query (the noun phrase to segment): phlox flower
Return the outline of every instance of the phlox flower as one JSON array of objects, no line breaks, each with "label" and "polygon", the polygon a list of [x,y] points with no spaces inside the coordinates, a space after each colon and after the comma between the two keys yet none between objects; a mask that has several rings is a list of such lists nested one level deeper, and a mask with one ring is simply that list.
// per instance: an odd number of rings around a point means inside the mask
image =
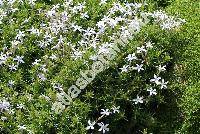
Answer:
[{"label": "phlox flower", "polygon": [[146,46],[146,48],[153,48],[153,46],[151,42],[149,41],[145,44]]},{"label": "phlox flower", "polygon": [[15,81],[11,80],[8,81],[8,86],[11,87],[14,85]]},{"label": "phlox flower", "polygon": [[2,116],[1,119],[3,121],[7,120],[7,117]]},{"label": "phlox flower", "polygon": [[86,19],[90,17],[88,15],[86,11],[85,13],[81,13],[81,18]]},{"label": "phlox flower", "polygon": [[158,67],[157,65],[157,67],[160,73],[161,72],[166,70],[166,65],[164,66],[159,65]]},{"label": "phlox flower", "polygon": [[107,0],[100,0],[102,1],[98,4],[101,5],[106,4]]},{"label": "phlox flower", "polygon": [[166,88],[167,88],[167,85],[168,81],[166,82],[165,83],[164,79],[162,79],[160,85],[161,85],[161,89]]},{"label": "phlox flower", "polygon": [[161,79],[161,77],[158,77],[158,76],[154,74],[154,78],[149,81],[152,82],[156,83],[156,85],[159,85],[160,83],[159,79],[160,81]]},{"label": "phlox flower", "polygon": [[140,53],[145,52],[146,54],[147,51],[144,46],[140,47],[137,47],[137,53]]},{"label": "phlox flower", "polygon": [[103,115],[108,115],[106,116],[110,115],[111,111],[110,113],[109,109],[100,109],[103,111],[99,113]]},{"label": "phlox flower", "polygon": [[38,76],[41,81],[46,81],[47,79],[44,74],[40,73],[39,72]]},{"label": "phlox flower", "polygon": [[129,65],[125,65],[121,68],[119,68],[121,71],[121,73],[126,72],[128,72],[128,69]]},{"label": "phlox flower", "polygon": [[25,63],[23,60],[24,56],[16,56],[16,58],[13,58],[13,60],[18,62],[19,63]]},{"label": "phlox flower", "polygon": [[93,129],[94,129],[94,125],[97,123],[95,121],[91,122],[92,121],[88,120],[88,125],[90,125],[86,127],[86,130]]},{"label": "phlox flower", "polygon": [[152,87],[146,90],[150,92],[150,96],[155,95],[157,94],[156,89],[153,89]]},{"label": "phlox flower", "polygon": [[143,70],[145,69],[141,67],[143,67],[143,64],[139,65],[140,64],[136,64],[136,67],[130,67],[134,70],[137,70],[139,73],[142,69]]},{"label": "phlox flower", "polygon": [[7,110],[5,111],[9,110],[10,106],[11,106],[9,102],[5,100],[1,101],[0,102],[0,111]]},{"label": "phlox flower", "polygon": [[16,71],[18,67],[18,65],[12,64],[13,65],[8,65],[10,70],[12,71],[15,70]]},{"label": "phlox flower", "polygon": [[132,100],[133,102],[134,100],[134,104],[143,103],[144,101],[143,102],[143,97],[139,97],[137,94],[137,98]]},{"label": "phlox flower", "polygon": [[104,123],[102,122],[97,124],[101,127],[100,128],[98,131],[102,131],[104,133],[107,131],[109,131],[109,128],[107,128],[109,124],[104,125]]},{"label": "phlox flower", "polygon": [[17,126],[19,131],[22,131],[27,129],[28,128],[24,126],[26,125],[21,125],[23,126],[19,125]]}]

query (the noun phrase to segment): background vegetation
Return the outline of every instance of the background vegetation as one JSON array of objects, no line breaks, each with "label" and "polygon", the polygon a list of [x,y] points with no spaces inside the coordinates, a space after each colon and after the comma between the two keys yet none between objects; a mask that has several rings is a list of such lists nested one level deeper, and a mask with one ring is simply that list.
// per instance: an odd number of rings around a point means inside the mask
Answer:
[{"label": "background vegetation", "polygon": [[[172,15],[185,19],[186,23],[179,29],[174,32],[169,31],[167,32],[153,25],[152,26],[143,28],[140,34],[130,42],[127,48],[122,50],[122,53],[118,56],[116,64],[113,64],[110,68],[99,74],[95,79],[80,95],[75,101],[72,106],[60,115],[52,114],[49,110],[52,106],[44,99],[38,99],[40,95],[44,93],[49,96],[53,96],[51,92],[56,92],[46,83],[41,84],[37,83],[32,84],[32,74],[37,70],[28,66],[23,66],[19,71],[14,74],[7,73],[8,71],[0,68],[0,78],[3,82],[13,78],[18,84],[14,87],[16,91],[5,87],[5,83],[1,83],[0,90],[7,90],[1,93],[0,97],[8,93],[13,94],[17,97],[13,99],[17,105],[22,102],[28,107],[29,111],[18,110],[15,117],[10,116],[7,122],[0,121],[0,133],[19,133],[16,125],[23,124],[29,124],[30,128],[38,133],[59,134],[79,134],[88,133],[85,129],[88,119],[95,119],[99,117],[99,113],[102,108],[111,108],[112,104],[120,106],[120,113],[109,117],[104,120],[107,123],[109,123],[110,133],[117,134],[143,134],[147,133],[160,134],[171,134],[175,133],[186,134],[196,134],[200,133],[200,0],[149,0],[149,10],[161,9]],[[151,98],[147,105],[138,107],[131,104],[127,99],[130,94],[135,98],[138,91],[141,87],[145,87],[143,83],[145,79],[153,75],[154,68],[153,63],[163,63],[167,65],[167,74],[164,73],[161,75],[170,81],[170,85],[167,89],[160,91],[158,96]],[[132,52],[136,49],[137,45],[142,45],[146,40],[150,40],[157,46],[149,54],[148,60],[150,65],[145,72],[138,76],[135,72],[125,75],[118,75],[119,68],[123,65],[124,59],[127,55],[126,52]],[[67,87],[71,86],[79,76],[79,71],[86,68],[83,62],[70,60],[67,59],[63,61],[58,61],[58,66],[53,66],[49,68],[51,73],[49,76],[50,80],[61,81]],[[32,63],[35,58],[41,58],[45,52],[41,51],[39,47],[34,47],[34,45],[27,45],[25,48],[20,50],[18,54],[23,54],[26,59],[26,63]],[[100,8],[95,0],[88,0],[87,2],[90,8],[87,9],[92,19],[87,22],[76,20],[86,26],[91,25],[99,18],[98,14],[103,13],[104,9]],[[30,21],[36,28],[39,24],[39,19],[44,19],[44,16],[35,12],[28,13],[25,7],[21,7],[22,10],[17,15],[19,23],[24,17],[33,16]],[[5,22],[1,28],[4,34],[1,34],[0,41],[1,44],[7,43],[13,35],[16,25],[7,26]],[[38,8],[40,7],[48,9],[50,5],[61,2],[63,0],[48,1],[50,0],[39,0]],[[26,97],[22,95],[24,91],[33,95],[33,101],[29,102]],[[27,44],[32,44],[35,37],[30,37]],[[128,0],[131,2],[142,2],[140,1]],[[0,49],[3,50],[3,44]]]}]

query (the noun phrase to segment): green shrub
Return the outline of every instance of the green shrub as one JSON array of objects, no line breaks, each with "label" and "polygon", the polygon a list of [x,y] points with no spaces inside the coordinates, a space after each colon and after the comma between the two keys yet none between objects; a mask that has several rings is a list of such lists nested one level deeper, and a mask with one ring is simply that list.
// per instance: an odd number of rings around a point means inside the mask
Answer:
[{"label": "green shrub", "polygon": [[[154,1],[148,5],[142,5],[138,4],[132,5],[133,14],[123,15],[120,10],[113,14],[111,8],[115,0],[110,1],[105,4],[99,5],[99,1],[91,0],[85,1],[85,9],[79,9],[81,0],[75,0],[74,5],[70,4],[62,5],[65,1],[61,0],[52,1],[48,0],[39,0],[35,3],[30,3],[26,0],[24,4],[17,3],[9,4],[8,1],[4,1],[5,5],[0,6],[0,13],[1,17],[0,32],[0,99],[0,133],[37,133],[80,134],[93,132],[98,134],[100,122],[104,122],[104,125],[109,124],[109,132],[114,134],[133,133],[175,133],[180,131],[183,133],[197,132],[199,119],[198,114],[199,110],[198,91],[198,84],[195,79],[199,77],[198,72],[194,57],[198,59],[197,52],[194,50],[198,44],[196,35],[199,31],[192,27],[200,25],[193,22],[198,20],[198,17],[188,18],[192,11],[196,9],[196,2],[192,3],[193,8],[190,11],[190,6],[186,6],[184,10],[178,1],[174,3],[170,1],[156,1],[158,6],[166,6],[172,4],[166,10],[174,15],[179,14],[171,20],[169,18],[162,20],[166,14],[160,11],[154,12],[156,5]],[[126,20],[133,20],[132,27],[141,32],[134,31],[133,37],[124,48],[119,43],[120,52],[118,52],[114,60],[109,62],[110,67],[99,73],[92,82],[88,84],[86,88],[82,90],[78,97],[74,98],[70,106],[65,106],[58,96],[62,94],[64,90],[68,94],[68,88],[75,83],[80,76],[80,71],[86,70],[90,68],[95,60],[91,60],[91,56],[98,53],[100,48],[103,52],[112,44],[107,43],[120,38],[113,35],[114,33],[127,34],[123,29],[130,30],[122,25],[130,26],[128,21],[118,23],[113,27],[115,21],[104,19],[106,27],[103,35],[95,24],[108,14],[111,17],[127,17]],[[141,18],[141,11],[155,13],[147,15],[150,21],[146,26],[136,18]],[[86,126],[96,120],[94,130],[86,130]],[[88,30],[92,30],[91,35],[87,35],[83,38],[81,34]],[[87,12],[89,17],[85,18],[75,11],[83,13]],[[179,17],[186,19],[186,24],[181,27],[183,21]],[[98,36],[94,38],[94,30],[99,31]],[[126,5],[121,1],[121,7],[118,9],[123,9]],[[195,44],[193,50],[188,44]],[[168,21],[177,22],[167,25]],[[130,61],[126,60],[131,58],[129,56],[135,57]],[[64,15],[69,15],[67,21]],[[131,9],[127,6],[126,12]],[[156,76],[160,79],[156,82]],[[83,42],[76,43],[82,39]],[[74,6],[79,4],[79,8]],[[39,35],[37,30],[41,30]],[[89,42],[84,45],[84,41]],[[102,48],[102,44],[107,47]],[[60,108],[58,113],[56,108]],[[195,85],[187,84],[190,82]],[[15,11],[14,8],[20,9]],[[82,56],[79,52],[83,52]],[[192,92],[196,92],[195,96]],[[57,5],[59,3],[63,6]]]}]

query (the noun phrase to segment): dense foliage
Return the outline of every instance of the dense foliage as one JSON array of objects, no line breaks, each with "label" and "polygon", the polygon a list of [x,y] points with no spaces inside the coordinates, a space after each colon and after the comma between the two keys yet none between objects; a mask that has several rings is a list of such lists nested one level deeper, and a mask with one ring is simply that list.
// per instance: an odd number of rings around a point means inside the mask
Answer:
[{"label": "dense foliage", "polygon": [[[198,1],[188,0],[169,0],[143,1],[89,0],[85,1],[79,0],[0,0],[0,114],[0,133],[31,133],[72,134],[95,133],[111,133],[115,134],[150,133],[156,134],[169,133],[181,133],[195,134],[200,133],[200,81],[200,57],[200,36],[199,32],[200,26],[200,9]],[[100,61],[99,56],[104,56],[105,60],[103,65],[104,69],[99,72],[93,72],[86,77],[95,76],[85,87],[75,92],[68,89],[73,85],[75,85],[84,72],[91,69],[96,61]],[[73,100],[70,105],[66,105],[66,101],[70,99],[63,94],[69,95]]]}]

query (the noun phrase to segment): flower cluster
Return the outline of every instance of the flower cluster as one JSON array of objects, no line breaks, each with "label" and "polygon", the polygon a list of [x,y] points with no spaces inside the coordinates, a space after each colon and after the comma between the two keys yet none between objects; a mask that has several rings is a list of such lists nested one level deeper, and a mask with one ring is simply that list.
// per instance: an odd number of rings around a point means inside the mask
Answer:
[{"label": "flower cluster", "polygon": [[88,127],[87,125],[86,130],[93,130],[95,125],[98,124],[99,128],[100,127],[98,131],[102,131],[102,133],[106,133],[104,132],[109,131],[108,125],[110,124],[104,124],[103,122],[97,123],[99,121],[104,117],[109,116],[111,114],[115,113],[119,113],[119,110],[120,106],[116,107],[115,106],[111,108],[112,112],[108,109],[100,109],[103,111],[99,113],[103,116],[100,117],[95,121],[88,120]]},{"label": "flower cluster", "polygon": [[[151,13],[145,10],[147,3],[139,3],[119,2],[118,0],[110,1],[104,0],[96,1],[96,8],[100,8],[97,12],[92,9],[90,1],[79,2],[71,0],[63,0],[62,2],[31,0],[0,0],[0,80],[0,113],[1,119],[4,123],[5,130],[16,129],[21,132],[26,131],[29,133],[39,133],[42,122],[43,123],[47,126],[52,126],[56,128],[57,126],[54,122],[58,116],[74,114],[76,118],[76,112],[67,112],[75,108],[72,106],[66,107],[64,103],[63,95],[67,96],[70,101],[79,96],[74,92],[65,93],[67,88],[75,79],[79,73],[80,69],[84,69],[91,65],[93,62],[97,61],[99,57],[108,54],[114,54],[106,57],[105,62],[109,63],[114,62],[117,58],[117,52],[121,54],[120,49],[126,48],[129,41],[136,37],[145,26],[154,25],[158,25],[164,30],[170,30],[179,27],[184,21],[184,20],[170,16],[161,11]],[[122,75],[134,71],[139,74],[144,72],[148,64],[147,57],[148,53],[153,47],[153,43],[148,41],[142,46],[137,46],[135,53],[129,53],[125,59],[126,63],[120,69]],[[168,82],[161,78],[160,73],[166,70],[166,66],[161,64],[157,66],[157,70],[149,81],[150,83],[147,90],[151,96],[157,94],[158,87],[161,89],[167,88]],[[101,127],[97,130],[104,133],[109,130],[108,125],[103,122],[99,122],[102,118],[119,112],[119,106],[111,109],[102,109],[101,116],[95,121],[88,121],[89,126],[85,129],[95,129],[95,125]],[[136,99],[131,100],[136,104],[144,102],[144,97],[138,94]],[[30,122],[36,118],[43,121],[34,126]],[[52,123],[44,123],[43,119],[38,116],[41,114],[48,120],[52,121]],[[88,102],[81,101],[84,104]],[[78,94],[82,91],[81,89]]]},{"label": "flower cluster", "polygon": [[[136,71],[139,73],[146,70],[144,69],[147,68],[149,63],[148,63],[147,59],[148,55],[148,50],[149,52],[152,48],[153,50],[153,43],[149,41],[142,46],[141,47],[137,47],[136,53],[134,53],[128,54],[128,55],[125,59],[127,64],[123,65],[123,67],[122,68],[118,68],[120,69],[122,74],[125,73],[131,72],[132,71]],[[156,88],[153,87],[161,86],[160,87],[160,89],[166,89],[168,81],[167,82],[162,78],[158,76],[160,73],[165,71],[166,69],[166,65],[158,65],[160,66],[156,66],[156,70],[157,74],[154,74],[153,78],[149,80],[150,84],[148,87],[147,91],[149,92],[150,96],[158,94],[157,93]],[[133,104],[144,103],[144,99],[145,100],[143,96],[140,97],[138,94],[137,97],[138,98],[131,100],[135,103]]]},{"label": "flower cluster", "polygon": [[1,111],[5,110],[8,111],[10,107],[10,103],[8,101],[4,100],[0,101],[0,109]]}]

